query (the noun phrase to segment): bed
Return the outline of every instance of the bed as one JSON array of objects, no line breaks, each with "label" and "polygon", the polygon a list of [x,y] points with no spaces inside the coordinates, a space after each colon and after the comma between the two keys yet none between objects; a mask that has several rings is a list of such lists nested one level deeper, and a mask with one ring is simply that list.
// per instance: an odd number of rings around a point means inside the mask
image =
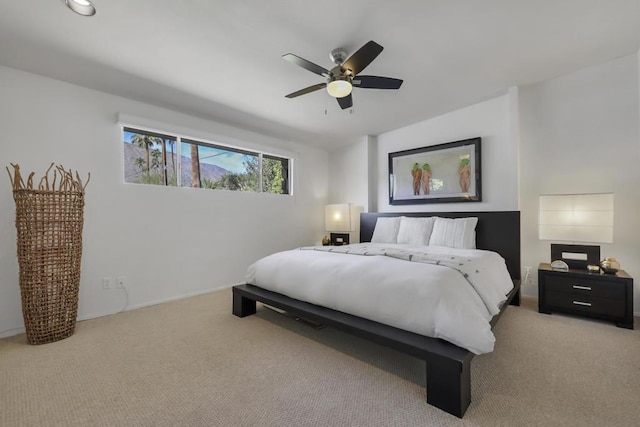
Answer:
[{"label": "bed", "polygon": [[[349,313],[337,310],[269,290],[257,283],[234,286],[233,291],[233,314],[241,318],[256,313],[256,302],[260,302],[286,311],[295,316],[331,326],[420,358],[426,362],[426,386],[428,403],[461,418],[471,402],[470,365],[475,354],[487,351],[471,351],[442,338],[436,338],[411,331],[406,328],[393,326]],[[493,212],[444,212],[422,213],[365,213],[361,215],[360,242],[371,242],[378,218],[400,217],[433,217],[456,218],[477,217],[478,221],[475,230],[475,248],[495,252],[503,258],[513,286],[488,322],[489,327],[494,326],[508,305],[520,305],[520,214],[516,211],[497,211]],[[364,292],[360,297],[364,299],[371,297]],[[305,255],[313,250],[299,251]],[[354,300],[353,294],[349,294],[348,299]]]}]

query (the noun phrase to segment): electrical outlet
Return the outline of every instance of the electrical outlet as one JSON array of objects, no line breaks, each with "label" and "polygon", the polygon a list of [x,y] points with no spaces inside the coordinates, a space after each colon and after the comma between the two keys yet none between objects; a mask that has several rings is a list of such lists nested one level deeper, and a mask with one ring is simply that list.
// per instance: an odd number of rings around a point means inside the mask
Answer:
[{"label": "electrical outlet", "polygon": [[113,286],[113,278],[111,277],[103,277],[103,289],[106,290],[111,289]]},{"label": "electrical outlet", "polygon": [[124,276],[120,276],[118,277],[117,278],[117,288],[121,289],[125,287],[126,279]]},{"label": "electrical outlet", "polygon": [[526,272],[525,277],[525,285],[533,285],[533,274],[532,276],[531,271],[532,267],[529,266],[525,266],[524,268]]}]

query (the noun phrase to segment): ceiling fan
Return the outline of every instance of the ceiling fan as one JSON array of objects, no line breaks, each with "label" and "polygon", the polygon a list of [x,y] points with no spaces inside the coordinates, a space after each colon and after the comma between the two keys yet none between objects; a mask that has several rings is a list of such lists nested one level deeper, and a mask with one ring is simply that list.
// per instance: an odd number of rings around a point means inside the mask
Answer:
[{"label": "ceiling fan", "polygon": [[291,53],[284,54],[282,58],[307,70],[326,78],[326,82],[313,85],[286,95],[287,98],[293,98],[322,89],[326,87],[329,94],[335,98],[342,109],[353,107],[353,101],[351,93],[353,87],[369,89],[399,89],[404,80],[387,77],[364,75],[359,75],[382,51],[384,47],[370,40],[346,60],[347,54],[343,48],[334,49],[330,54],[330,58],[337,65],[329,70]]}]

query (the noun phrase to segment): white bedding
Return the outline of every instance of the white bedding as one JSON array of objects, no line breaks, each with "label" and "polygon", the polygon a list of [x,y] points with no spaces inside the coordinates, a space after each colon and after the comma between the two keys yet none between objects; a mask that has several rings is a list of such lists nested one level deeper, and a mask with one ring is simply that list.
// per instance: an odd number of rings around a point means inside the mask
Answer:
[{"label": "white bedding", "polygon": [[[457,249],[442,247],[366,243],[336,248],[304,248],[277,253],[261,259],[247,269],[246,282],[278,293],[423,335],[444,339],[477,354],[492,352],[495,339],[489,323],[513,286],[503,258],[493,252],[470,249]],[[345,254],[338,251],[364,253],[368,255]],[[388,252],[388,256],[371,254]],[[409,254],[412,261],[404,260]]]}]

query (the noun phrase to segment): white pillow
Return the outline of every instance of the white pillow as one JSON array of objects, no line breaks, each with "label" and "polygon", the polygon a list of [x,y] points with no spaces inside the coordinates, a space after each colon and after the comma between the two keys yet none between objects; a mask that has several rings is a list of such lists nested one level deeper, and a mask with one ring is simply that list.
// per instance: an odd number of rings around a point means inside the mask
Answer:
[{"label": "white pillow", "polygon": [[430,238],[435,220],[435,217],[420,217],[422,218],[406,217],[401,217],[397,240],[397,244],[403,244],[420,245],[425,246],[429,244]]},{"label": "white pillow", "polygon": [[429,246],[444,246],[454,248],[475,249],[475,229],[478,219],[477,217],[461,218],[454,219],[437,217],[435,221],[429,242]]},{"label": "white pillow", "polygon": [[377,219],[372,238],[370,243],[397,243],[397,239],[400,222],[400,217],[379,217]]}]

